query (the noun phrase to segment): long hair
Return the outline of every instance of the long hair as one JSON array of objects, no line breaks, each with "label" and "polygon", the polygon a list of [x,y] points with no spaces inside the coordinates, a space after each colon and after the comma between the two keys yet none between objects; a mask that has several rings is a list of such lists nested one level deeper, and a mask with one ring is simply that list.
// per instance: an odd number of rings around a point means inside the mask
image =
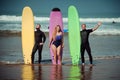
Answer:
[{"label": "long hair", "polygon": [[58,32],[62,32],[60,25],[56,25],[56,27],[54,28],[52,36],[53,40],[55,40],[57,32],[57,26],[58,28],[59,26],[59,31]]}]

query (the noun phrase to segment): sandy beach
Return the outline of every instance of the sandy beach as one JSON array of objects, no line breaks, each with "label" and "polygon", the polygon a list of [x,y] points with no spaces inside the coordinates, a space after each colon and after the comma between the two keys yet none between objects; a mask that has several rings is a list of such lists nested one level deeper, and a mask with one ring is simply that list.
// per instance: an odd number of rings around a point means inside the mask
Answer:
[{"label": "sandy beach", "polygon": [[15,64],[0,64],[0,80],[119,80],[120,78],[120,71],[119,73],[120,65],[120,59],[106,59],[102,60],[95,60],[95,64],[91,69],[87,63],[85,66],[86,67],[81,67],[81,65],[77,66],[73,66],[71,65],[65,64],[61,66],[60,65],[54,66],[56,65],[46,64],[42,63],[41,65],[36,64],[34,65]]}]

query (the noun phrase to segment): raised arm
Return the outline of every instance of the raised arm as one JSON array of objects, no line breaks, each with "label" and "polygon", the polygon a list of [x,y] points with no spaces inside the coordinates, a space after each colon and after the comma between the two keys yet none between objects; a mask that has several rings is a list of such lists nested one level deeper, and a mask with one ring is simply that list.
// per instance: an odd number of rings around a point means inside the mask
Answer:
[{"label": "raised arm", "polygon": [[101,25],[103,23],[99,22],[98,22],[96,26],[93,28],[91,29],[94,31],[98,29]]}]

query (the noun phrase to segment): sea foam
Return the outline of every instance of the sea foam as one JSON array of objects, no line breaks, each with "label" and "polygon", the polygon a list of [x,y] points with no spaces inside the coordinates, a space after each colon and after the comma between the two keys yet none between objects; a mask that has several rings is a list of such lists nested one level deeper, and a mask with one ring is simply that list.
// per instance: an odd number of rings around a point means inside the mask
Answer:
[{"label": "sea foam", "polygon": [[[116,18],[80,18],[80,21],[83,22],[99,22],[97,21],[106,22],[114,22],[112,21],[116,22],[120,22],[120,17]],[[0,15],[0,22],[5,22],[10,21],[8,22],[13,22],[16,21],[14,22],[18,21],[18,22],[22,20],[22,17],[21,16],[11,15]],[[49,17],[42,17],[34,16],[34,20],[36,21],[45,22],[49,22]],[[68,18],[64,17],[63,20],[63,22],[68,22]]]}]

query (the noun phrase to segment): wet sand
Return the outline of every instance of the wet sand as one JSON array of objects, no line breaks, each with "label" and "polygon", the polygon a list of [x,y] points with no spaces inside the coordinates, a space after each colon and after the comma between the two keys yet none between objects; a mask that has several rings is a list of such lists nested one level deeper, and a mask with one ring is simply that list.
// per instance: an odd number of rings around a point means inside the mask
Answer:
[{"label": "wet sand", "polygon": [[18,64],[0,64],[0,80],[120,80],[120,71],[119,73],[120,67],[120,59],[103,59],[105,60],[101,59],[103,60],[94,60],[95,64],[92,68],[87,64],[86,63],[85,67],[81,67],[81,65],[77,66],[73,66],[69,64],[59,65],[44,64],[44,61],[41,65],[39,64],[30,65]]}]

